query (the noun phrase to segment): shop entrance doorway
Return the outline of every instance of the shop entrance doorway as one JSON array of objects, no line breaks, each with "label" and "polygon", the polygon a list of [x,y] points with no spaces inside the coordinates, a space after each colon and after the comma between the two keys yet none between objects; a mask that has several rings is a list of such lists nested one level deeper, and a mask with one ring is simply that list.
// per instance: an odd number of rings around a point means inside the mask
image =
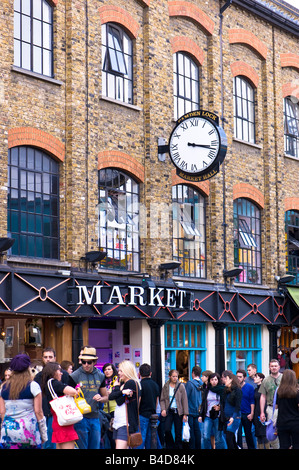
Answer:
[{"label": "shop entrance doorway", "polygon": [[116,322],[100,322],[91,320],[89,323],[89,327],[88,344],[96,349],[98,358],[97,362],[96,367],[102,369],[103,365],[108,362],[113,364],[113,332],[116,328]]}]

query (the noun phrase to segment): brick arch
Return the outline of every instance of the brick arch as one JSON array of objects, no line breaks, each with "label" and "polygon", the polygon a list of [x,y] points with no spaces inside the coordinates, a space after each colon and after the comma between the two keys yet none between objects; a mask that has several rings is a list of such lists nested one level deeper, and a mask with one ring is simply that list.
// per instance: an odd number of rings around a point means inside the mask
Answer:
[{"label": "brick arch", "polygon": [[299,197],[288,197],[286,198],[285,199],[285,212],[291,210],[298,210],[299,212]]},{"label": "brick arch", "polygon": [[282,85],[282,90],[283,98],[285,98],[288,96],[293,96],[299,100],[299,80],[294,80],[294,81],[286,83]]},{"label": "brick arch", "polygon": [[299,55],[294,53],[288,52],[290,53],[281,53],[280,56],[281,63],[281,67],[292,67],[297,69],[298,71],[299,69]]},{"label": "brick arch", "polygon": [[251,185],[247,183],[239,183],[233,186],[233,200],[240,198],[244,198],[249,199],[254,203],[257,204],[262,210],[264,207],[264,197],[262,193],[258,189]]},{"label": "brick arch", "polygon": [[179,16],[188,18],[196,22],[200,27],[204,29],[207,34],[212,35],[214,31],[215,25],[214,21],[205,13],[201,9],[195,5],[189,2],[182,0],[176,0],[172,1],[168,2],[169,17],[175,16]]},{"label": "brick arch", "polygon": [[177,52],[182,51],[187,52],[195,58],[200,65],[202,65],[204,60],[204,51],[193,40],[187,37],[181,36],[176,36],[170,40],[173,55]]},{"label": "brick arch", "polygon": [[257,72],[250,65],[243,61],[237,61],[231,64],[231,71],[233,76],[235,77],[240,75],[244,76],[250,80],[253,85],[254,85],[256,89],[258,86],[259,80],[259,76]]},{"label": "brick arch", "polygon": [[117,151],[102,151],[98,153],[98,170],[111,167],[120,169],[125,171],[139,181],[137,182],[144,182],[145,176],[145,170],[144,166],[140,163],[133,157],[123,152]]},{"label": "brick arch", "polygon": [[256,36],[252,32],[245,29],[229,29],[229,43],[231,44],[238,43],[245,44],[251,48],[257,53],[264,59],[266,59],[268,50],[267,46]]},{"label": "brick arch", "polygon": [[171,174],[172,180],[172,186],[182,184],[190,186],[197,190],[200,190],[205,196],[209,196],[210,190],[210,185],[209,181],[197,182],[192,182],[194,183],[185,180],[177,175],[175,169],[173,169]]},{"label": "brick arch", "polygon": [[101,24],[106,24],[104,23],[112,22],[120,24],[128,30],[134,38],[136,38],[139,30],[139,25],[129,12],[122,8],[118,6],[114,5],[104,5],[99,8],[99,12]]},{"label": "brick arch", "polygon": [[19,146],[30,146],[39,148],[44,150],[63,163],[65,154],[65,145],[60,140],[48,133],[42,130],[31,127],[16,127],[8,130],[8,148]]}]

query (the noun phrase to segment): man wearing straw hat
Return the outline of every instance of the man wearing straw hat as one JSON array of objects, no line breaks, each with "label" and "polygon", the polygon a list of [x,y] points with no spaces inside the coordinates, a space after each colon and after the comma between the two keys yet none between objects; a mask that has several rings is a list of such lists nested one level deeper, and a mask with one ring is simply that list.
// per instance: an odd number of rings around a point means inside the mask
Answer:
[{"label": "man wearing straw hat", "polygon": [[108,401],[108,396],[105,384],[105,377],[103,373],[98,370],[95,366],[97,360],[96,349],[87,345],[80,354],[79,359],[81,362],[81,366],[74,372],[70,375],[69,384],[74,387],[79,385],[87,402],[91,407],[91,412],[83,415],[83,419],[74,426],[79,438],[77,442],[80,449],[100,449],[101,431],[101,424],[100,419],[99,404]]}]

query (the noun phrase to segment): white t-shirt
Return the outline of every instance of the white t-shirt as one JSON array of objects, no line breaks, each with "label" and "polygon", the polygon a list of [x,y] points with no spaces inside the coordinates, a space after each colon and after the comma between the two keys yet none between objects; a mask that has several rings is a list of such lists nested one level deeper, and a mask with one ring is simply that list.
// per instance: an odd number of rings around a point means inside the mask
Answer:
[{"label": "white t-shirt", "polygon": [[16,400],[5,400],[6,417],[12,416],[16,419],[24,418],[32,411],[34,411],[34,397],[38,395],[41,391],[40,385],[37,382],[33,381],[30,384],[30,391],[33,396],[32,398],[27,398]]},{"label": "white t-shirt", "polygon": [[210,411],[215,405],[219,405],[220,396],[215,393],[209,390],[207,397],[207,416],[210,416]]},{"label": "white t-shirt", "polygon": [[126,426],[127,424],[126,413],[126,405],[124,402],[122,405],[118,406],[116,406],[114,413],[113,429],[117,429],[123,426]]}]

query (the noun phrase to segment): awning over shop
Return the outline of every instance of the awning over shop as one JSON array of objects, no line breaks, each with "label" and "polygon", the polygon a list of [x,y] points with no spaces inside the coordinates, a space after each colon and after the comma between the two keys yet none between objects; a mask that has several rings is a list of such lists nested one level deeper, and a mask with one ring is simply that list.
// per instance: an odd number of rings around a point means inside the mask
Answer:
[{"label": "awning over shop", "polygon": [[299,318],[299,288],[294,288],[297,295],[295,304],[290,294],[286,297],[280,293],[265,289],[256,289],[252,286],[241,286],[228,288],[224,285],[183,283],[176,284],[172,281],[134,277],[108,276],[104,278],[97,273],[90,273],[78,271],[71,271],[65,274],[37,270],[15,269],[6,266],[0,267],[0,316],[22,315],[56,317],[93,317],[113,320],[118,319],[145,319],[185,321],[278,325],[288,325],[294,319]]},{"label": "awning over shop", "polygon": [[299,287],[287,287],[288,294],[289,294],[291,298],[298,308],[299,308]]}]

